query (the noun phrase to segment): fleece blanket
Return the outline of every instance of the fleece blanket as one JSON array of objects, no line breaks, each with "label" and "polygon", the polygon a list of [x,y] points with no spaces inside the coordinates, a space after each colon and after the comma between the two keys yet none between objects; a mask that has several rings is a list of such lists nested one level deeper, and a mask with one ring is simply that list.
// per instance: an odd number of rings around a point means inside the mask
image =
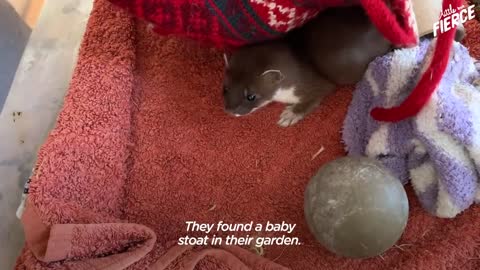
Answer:
[{"label": "fleece blanket", "polygon": [[[308,230],[303,214],[303,195],[306,184],[322,164],[345,154],[341,140],[340,131],[351,97],[351,88],[340,89],[329,97],[315,112],[295,127],[285,129],[277,126],[276,120],[283,108],[275,104],[246,118],[234,118],[224,113],[221,92],[223,69],[222,53],[212,49],[201,48],[187,41],[159,37],[145,25],[103,0],[96,0],[81,48],[77,66],[56,125],[40,150],[22,217],[27,242],[17,262],[16,269],[191,269],[404,269],[478,269],[480,265],[480,208],[473,207],[451,220],[439,219],[426,214],[409,188],[411,206],[409,223],[399,243],[381,256],[364,260],[344,259],[331,254],[318,244]],[[255,237],[278,236],[299,237],[299,245],[265,245],[261,248],[252,248],[248,245],[230,246],[177,246],[177,239],[186,236],[205,236],[202,232],[187,232],[186,221],[215,224],[221,221],[225,223],[287,223],[296,225],[291,233],[260,231],[250,234]],[[477,24],[469,24],[467,45],[478,57],[480,28]],[[215,233],[224,238],[228,233]]]},{"label": "fleece blanket", "polygon": [[362,81],[358,84],[344,124],[343,139],[350,155],[365,155],[381,161],[385,165],[404,182],[410,179],[421,203],[431,213],[440,217],[454,217],[473,203],[480,200],[479,182],[480,156],[480,88],[477,84],[480,80],[480,64],[470,56],[468,49],[459,43],[455,43],[450,54],[448,67],[438,88],[426,107],[416,117],[397,123],[385,123],[374,121],[368,114],[370,107],[379,105],[389,107],[398,105],[409,93],[425,68],[425,59],[429,59],[435,42],[426,38],[416,47],[397,50],[375,60],[370,64]]}]

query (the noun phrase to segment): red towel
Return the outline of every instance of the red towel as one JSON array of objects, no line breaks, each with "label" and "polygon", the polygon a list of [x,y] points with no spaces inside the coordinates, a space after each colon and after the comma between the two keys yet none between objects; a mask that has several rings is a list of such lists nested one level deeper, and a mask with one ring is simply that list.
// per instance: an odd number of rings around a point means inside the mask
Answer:
[{"label": "red towel", "polygon": [[[163,38],[149,31],[144,23],[139,22],[102,0],[95,3],[69,90],[57,123],[40,151],[23,219],[27,242],[15,269],[130,269],[191,269],[198,262],[198,269],[282,269],[286,267],[295,269],[480,269],[480,209],[475,206],[451,221],[430,217],[419,205],[414,196],[410,196],[411,211],[406,231],[398,245],[379,257],[366,260],[343,259],[328,252],[318,244],[308,230],[303,217],[303,191],[308,180],[322,164],[344,154],[340,138],[340,130],[351,95],[351,88],[341,89],[327,99],[312,115],[294,127],[284,129],[275,125],[282,106],[272,105],[244,118],[233,118],[223,112],[221,91],[223,60],[220,52],[212,49],[201,48],[187,41]],[[254,254],[246,247],[201,247],[187,248],[174,246],[178,238],[187,235],[203,235],[185,232],[187,220],[210,223],[221,221],[232,223],[253,222],[258,223],[286,221],[297,225],[293,233],[304,244],[299,246],[266,246],[263,258]],[[475,56],[480,57],[480,26],[478,22],[467,23],[468,37],[466,42]],[[259,232],[257,236],[273,236],[277,234]],[[326,151],[314,156],[322,146]]]}]

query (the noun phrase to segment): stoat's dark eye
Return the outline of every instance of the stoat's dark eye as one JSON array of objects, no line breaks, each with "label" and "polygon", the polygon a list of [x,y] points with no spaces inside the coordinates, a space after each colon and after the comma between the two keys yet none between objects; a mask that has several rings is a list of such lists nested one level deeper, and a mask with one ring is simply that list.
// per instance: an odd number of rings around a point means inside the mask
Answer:
[{"label": "stoat's dark eye", "polygon": [[229,88],[228,90],[228,87],[224,86],[223,88],[223,92],[224,94],[228,92]]},{"label": "stoat's dark eye", "polygon": [[250,95],[246,95],[248,96],[246,97],[248,101],[254,101],[256,99],[256,95],[254,94],[248,94]]}]

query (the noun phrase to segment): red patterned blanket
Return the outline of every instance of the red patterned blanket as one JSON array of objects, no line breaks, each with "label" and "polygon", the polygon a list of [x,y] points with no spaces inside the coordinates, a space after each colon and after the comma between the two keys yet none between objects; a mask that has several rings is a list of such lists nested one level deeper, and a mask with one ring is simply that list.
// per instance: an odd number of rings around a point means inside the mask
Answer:
[{"label": "red patterned blanket", "polygon": [[[345,6],[362,4],[374,21],[375,14],[381,14],[382,8],[379,4],[386,7],[383,0],[366,1],[358,0],[226,0],[108,0],[113,3],[128,10],[136,16],[152,23],[155,31],[162,35],[170,35],[181,36],[189,38],[219,47],[237,47],[243,45],[262,41],[278,37],[292,29],[300,26],[326,8],[331,7]],[[393,43],[401,45],[416,43],[415,34],[411,29],[406,31],[406,35],[390,35],[386,33],[387,38],[390,36],[395,39]],[[397,0],[395,5],[396,15],[391,18],[400,17],[400,27],[407,28],[408,18],[403,14],[406,9],[406,0]],[[384,32],[393,32],[396,27],[384,27],[393,23],[384,16],[380,15],[376,23],[380,30]]]}]

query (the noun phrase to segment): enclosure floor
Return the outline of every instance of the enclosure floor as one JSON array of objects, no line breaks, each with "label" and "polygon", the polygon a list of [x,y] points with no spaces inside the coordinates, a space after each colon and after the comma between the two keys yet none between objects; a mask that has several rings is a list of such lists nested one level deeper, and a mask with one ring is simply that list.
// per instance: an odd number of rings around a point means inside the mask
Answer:
[{"label": "enclosure floor", "polygon": [[0,115],[0,221],[0,261],[1,269],[11,269],[23,244],[23,230],[15,214],[19,205],[24,184],[29,176],[36,157],[38,148],[44,141],[55,121],[70,80],[76,62],[77,50],[82,39],[88,17],[94,0],[66,0],[64,1],[46,1],[39,18],[26,47],[10,90]]}]

